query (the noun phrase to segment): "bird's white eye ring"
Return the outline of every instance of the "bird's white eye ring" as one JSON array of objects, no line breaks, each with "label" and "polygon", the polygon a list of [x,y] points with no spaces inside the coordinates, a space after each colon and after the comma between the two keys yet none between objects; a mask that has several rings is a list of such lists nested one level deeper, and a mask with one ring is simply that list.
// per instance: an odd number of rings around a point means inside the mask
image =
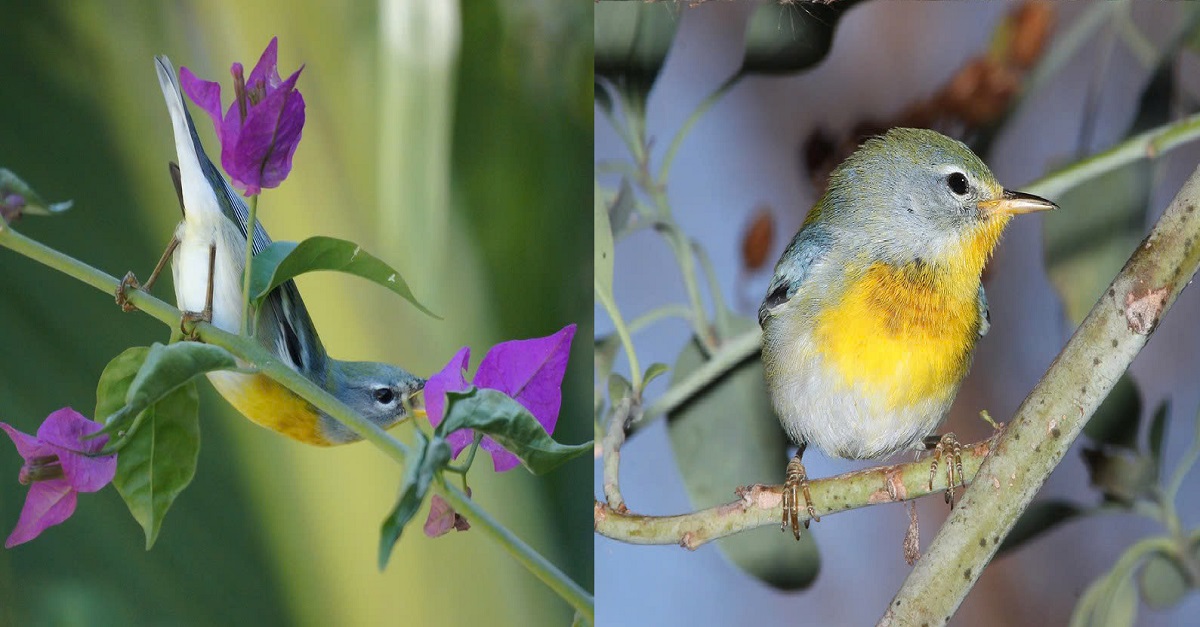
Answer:
[{"label": "bird's white eye ring", "polygon": [[963,173],[959,172],[952,172],[947,178],[947,183],[952,192],[960,196],[964,196],[969,192],[969,187],[967,179]]}]

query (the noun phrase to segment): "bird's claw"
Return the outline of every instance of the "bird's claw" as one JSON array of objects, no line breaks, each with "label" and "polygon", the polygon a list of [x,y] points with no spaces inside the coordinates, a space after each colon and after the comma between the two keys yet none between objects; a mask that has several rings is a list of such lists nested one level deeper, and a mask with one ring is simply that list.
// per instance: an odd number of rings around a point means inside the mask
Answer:
[{"label": "bird's claw", "polygon": [[939,438],[932,436],[925,441],[928,448],[933,450],[932,461],[930,469],[929,490],[933,491],[933,484],[940,461],[945,457],[950,457],[946,464],[947,487],[945,493],[945,501],[953,510],[954,504],[954,492],[963,480],[962,455],[962,446],[957,440],[953,433],[947,433]]},{"label": "bird's claw", "polygon": [[799,498],[802,492],[808,515],[808,519],[804,520],[803,525],[806,530],[809,526],[810,521],[820,521],[813,506],[806,471],[798,454],[789,461],[786,471],[786,477],[782,492],[783,502],[783,510],[781,524],[781,531],[785,531],[790,526],[797,541],[801,536],[799,517]]},{"label": "bird's claw", "polygon": [[136,310],[136,306],[129,302],[126,293],[130,289],[136,290],[142,287],[132,271],[129,271],[122,279],[115,293],[115,298],[116,302],[124,312],[128,313]]},{"label": "bird's claw", "polygon": [[196,341],[199,339],[195,327],[196,323],[203,322],[211,323],[212,319],[212,311],[210,307],[206,307],[202,312],[195,312],[187,311],[183,312],[179,328],[185,339],[189,341]]}]

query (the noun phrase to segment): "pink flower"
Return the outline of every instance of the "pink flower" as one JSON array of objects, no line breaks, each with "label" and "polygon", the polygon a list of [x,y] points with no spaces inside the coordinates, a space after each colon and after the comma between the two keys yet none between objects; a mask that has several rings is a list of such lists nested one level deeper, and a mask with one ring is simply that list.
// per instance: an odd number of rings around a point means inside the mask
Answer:
[{"label": "pink flower", "polygon": [[243,67],[239,62],[232,65],[231,72],[235,80],[235,98],[222,118],[221,111],[221,89],[218,83],[199,79],[186,67],[180,67],[181,86],[186,94],[211,117],[221,145],[221,163],[233,184],[247,196],[259,194],[261,189],[278,187],[290,172],[292,159],[299,142],[305,118],[305,101],[295,86],[303,66],[285,80],[281,80],[277,67],[277,37],[272,39],[246,81],[243,76]]},{"label": "pink flower", "polygon": [[38,429],[36,437],[28,435],[2,422],[0,428],[7,433],[25,462],[19,473],[20,484],[32,484],[16,527],[4,544],[7,549],[34,539],[46,528],[64,522],[75,510],[78,492],[96,492],[113,480],[117,466],[116,454],[100,457],[88,456],[101,450],[109,440],[107,434],[89,440],[83,438],[102,429],[104,425],[90,420],[68,407],[51,413]]},{"label": "pink flower", "polygon": [[[516,400],[532,414],[549,434],[553,434],[561,404],[561,386],[576,325],[571,324],[551,336],[533,339],[507,341],[492,347],[481,361],[473,383],[475,387],[499,390]],[[435,427],[444,419],[447,393],[468,391],[472,385],[464,376],[469,363],[470,349],[464,346],[440,372],[430,377],[424,388],[426,411],[431,424]],[[500,472],[509,470],[520,464],[519,459],[490,438],[485,437],[480,446],[491,454],[495,471]],[[448,434],[446,439],[455,457],[473,441],[475,433],[467,428]]]}]

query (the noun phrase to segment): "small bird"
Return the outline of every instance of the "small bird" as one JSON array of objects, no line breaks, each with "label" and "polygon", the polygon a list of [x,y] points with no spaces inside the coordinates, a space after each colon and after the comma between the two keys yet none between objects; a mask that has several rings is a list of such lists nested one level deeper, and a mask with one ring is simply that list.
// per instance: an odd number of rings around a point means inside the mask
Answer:
[{"label": "small bird", "polygon": [[[179,165],[171,167],[184,216],[153,273],[142,287],[130,272],[118,292],[118,302],[128,309],[123,297],[124,289],[149,289],[170,257],[178,306],[188,318],[205,320],[226,331],[239,333],[244,317],[242,287],[249,209],[241,197],[225,180],[204,151],[182,97],[173,66],[165,56],[157,56],[156,70],[172,123]],[[406,402],[416,403],[426,381],[398,367],[382,363],[342,361],[328,357],[294,283],[288,280],[268,295],[258,310],[254,326],[256,339],[284,363],[380,427],[388,428],[407,418]],[[352,430],[265,375],[220,371],[207,374],[216,390],[250,421],[302,442],[320,446],[343,444],[361,439]],[[272,242],[260,223],[254,224],[253,251],[256,255]]]},{"label": "small bird", "polygon": [[1004,189],[983,162],[966,145],[931,130],[898,128],[867,141],[831,173],[827,190],[781,256],[758,314],[763,333],[762,357],[769,393],[784,430],[799,447],[787,470],[782,528],[790,526],[798,540],[798,491],[802,491],[810,518],[816,519],[801,458],[809,443],[837,458],[878,459],[909,448],[936,448],[930,480],[944,451],[953,455],[947,469],[952,490],[956,469],[961,480],[960,448],[952,435],[930,438],[943,422],[971,363],[976,343],[988,331],[990,320],[980,274],[1013,215],[1057,208],[1054,203],[1036,196]]}]

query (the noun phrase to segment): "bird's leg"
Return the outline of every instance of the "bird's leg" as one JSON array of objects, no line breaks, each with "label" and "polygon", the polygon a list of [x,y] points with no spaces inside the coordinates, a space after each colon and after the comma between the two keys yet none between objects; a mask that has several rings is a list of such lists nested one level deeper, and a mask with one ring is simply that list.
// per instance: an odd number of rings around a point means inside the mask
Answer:
[{"label": "bird's leg", "polygon": [[205,305],[201,312],[183,312],[180,328],[185,337],[192,340],[196,339],[194,323],[199,322],[212,322],[215,262],[216,254],[216,246],[215,242],[210,245],[209,263]]},{"label": "bird's leg", "polygon": [[933,481],[940,461],[947,455],[950,459],[946,461],[947,488],[945,494],[946,501],[952,509],[954,505],[954,489],[963,482],[962,454],[962,446],[957,440],[953,433],[947,433],[942,436],[930,436],[924,439],[926,450],[933,450],[933,458],[930,470],[929,490],[933,490]]},{"label": "bird's leg", "polygon": [[128,301],[126,293],[129,289],[141,289],[148,292],[156,281],[173,253],[179,244],[178,238],[173,235],[165,250],[145,284],[140,284],[132,271],[128,272],[122,279],[115,293],[116,302],[124,312],[133,312],[137,308]]},{"label": "bird's leg", "polygon": [[785,531],[790,526],[796,540],[800,539],[801,532],[798,518],[799,498],[802,492],[809,518],[804,521],[804,528],[808,528],[811,521],[819,522],[820,518],[816,515],[809,489],[809,485],[806,471],[802,463],[802,456],[806,448],[806,444],[801,443],[795,456],[789,461],[786,471],[786,477],[782,492],[783,508],[781,524],[781,531]]},{"label": "bird's leg", "polygon": [[[125,313],[133,311],[137,308],[128,301],[126,295],[128,289],[142,289],[148,292],[156,281],[172,254],[180,243],[177,237],[174,233],[167,247],[145,284],[140,284],[133,272],[128,272],[123,278],[115,294],[117,303]],[[173,162],[169,162],[169,169],[182,214],[185,213],[184,201],[180,171],[178,165]]]}]

